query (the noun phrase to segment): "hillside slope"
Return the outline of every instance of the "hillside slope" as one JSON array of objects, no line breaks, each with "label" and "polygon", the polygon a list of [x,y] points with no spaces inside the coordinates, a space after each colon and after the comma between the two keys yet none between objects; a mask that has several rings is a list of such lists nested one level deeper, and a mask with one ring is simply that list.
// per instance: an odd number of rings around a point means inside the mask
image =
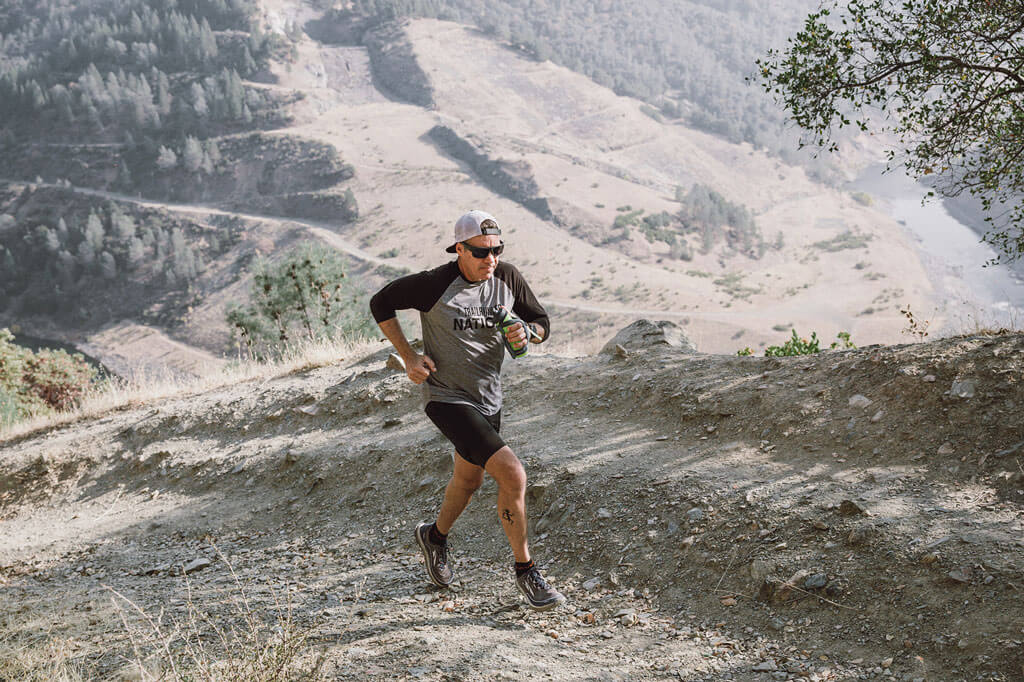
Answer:
[{"label": "hillside slope", "polygon": [[[655,324],[637,322],[625,350],[579,359],[541,353],[507,364],[504,434],[527,465],[533,553],[570,599],[566,608],[543,615],[527,612],[512,585],[507,547],[494,517],[494,485],[488,480],[452,533],[459,579],[451,591],[435,591],[426,583],[411,528],[434,513],[450,469],[450,447],[419,412],[417,388],[384,365],[385,353],[135,408],[0,444],[0,651],[55,650],[106,680],[135,658],[108,587],[170,624],[197,609],[224,624],[236,616],[229,597],[236,577],[245,585],[258,618],[270,632],[284,599],[297,625],[308,630],[307,659],[323,655],[328,679],[648,679],[723,680],[803,679],[1018,680],[1024,665],[1024,335],[974,337],[782,359],[693,354],[668,346]],[[182,578],[181,568],[198,558],[213,563]],[[132,628],[145,628],[137,614],[119,601]]]}]

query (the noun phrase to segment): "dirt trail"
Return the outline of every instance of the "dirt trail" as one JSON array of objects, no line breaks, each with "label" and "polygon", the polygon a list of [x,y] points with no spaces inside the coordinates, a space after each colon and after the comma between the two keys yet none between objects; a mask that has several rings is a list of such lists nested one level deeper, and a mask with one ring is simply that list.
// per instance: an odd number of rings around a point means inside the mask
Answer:
[{"label": "dirt trail", "polygon": [[[0,640],[31,647],[49,640],[71,641],[73,660],[108,680],[134,656],[107,589],[113,588],[152,614],[185,617],[190,601],[222,622],[232,618],[233,577],[217,554],[224,554],[270,630],[276,619],[273,599],[288,596],[296,623],[310,634],[307,655],[325,655],[327,679],[897,680],[1014,680],[1022,674],[1024,625],[1024,336],[1008,335],[777,359],[700,355],[627,341],[628,355],[571,359],[541,353],[507,365],[504,434],[527,465],[533,554],[570,599],[566,608],[546,614],[530,613],[512,587],[509,553],[495,518],[493,483],[486,483],[452,533],[459,580],[450,591],[435,591],[426,582],[411,533],[416,523],[432,517],[450,471],[450,448],[420,414],[416,387],[383,366],[384,350],[369,358],[153,404],[0,446]],[[183,579],[179,568],[197,559],[212,563]]]}]

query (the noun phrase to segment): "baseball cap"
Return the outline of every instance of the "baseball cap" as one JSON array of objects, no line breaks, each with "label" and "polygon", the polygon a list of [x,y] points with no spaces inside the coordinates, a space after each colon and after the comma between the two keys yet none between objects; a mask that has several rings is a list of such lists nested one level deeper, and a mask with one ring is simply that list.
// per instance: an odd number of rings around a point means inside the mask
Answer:
[{"label": "baseball cap", "polygon": [[454,228],[454,243],[445,250],[449,253],[456,253],[456,244],[480,235],[500,235],[501,231],[495,218],[488,213],[478,210],[471,210],[456,221]]}]

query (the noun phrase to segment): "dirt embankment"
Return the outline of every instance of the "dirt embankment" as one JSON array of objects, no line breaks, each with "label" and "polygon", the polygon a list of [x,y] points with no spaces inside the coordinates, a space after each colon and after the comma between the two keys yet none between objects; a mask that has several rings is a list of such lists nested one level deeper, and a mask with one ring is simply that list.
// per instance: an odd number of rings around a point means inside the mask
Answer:
[{"label": "dirt embankment", "polygon": [[[1024,335],[977,337],[786,358],[698,355],[666,342],[664,331],[642,323],[595,358],[576,359],[536,354],[507,366],[503,434],[527,466],[533,554],[569,599],[566,609],[542,615],[527,613],[511,584],[508,550],[495,519],[493,483],[487,482],[452,533],[459,581],[449,592],[427,587],[410,531],[435,512],[450,469],[450,448],[420,414],[417,388],[384,366],[385,350],[369,358],[154,404],[2,445],[0,455],[1,640],[24,644],[73,637],[77,662],[112,675],[132,653],[123,628],[103,597],[107,584],[151,612],[184,613],[187,591],[214,617],[229,618],[222,593],[233,580],[216,553],[222,552],[242,581],[265,598],[259,614],[273,622],[270,592],[287,593],[296,622],[311,633],[310,650],[323,651],[331,679],[617,679],[752,680],[783,679],[1018,680],[1024,664],[1024,431]],[[181,567],[213,562],[182,580]]]},{"label": "dirt embankment", "polygon": [[445,153],[468,164],[481,183],[496,193],[516,201],[542,219],[558,221],[552,212],[547,199],[538,196],[539,190],[529,164],[524,161],[511,161],[490,158],[484,145],[477,141],[461,136],[449,127],[437,124],[427,134]]},{"label": "dirt embankment", "polygon": [[419,64],[401,22],[393,22],[374,27],[363,35],[362,41],[369,53],[375,85],[383,92],[389,93],[400,101],[430,109],[435,107],[432,85]]}]

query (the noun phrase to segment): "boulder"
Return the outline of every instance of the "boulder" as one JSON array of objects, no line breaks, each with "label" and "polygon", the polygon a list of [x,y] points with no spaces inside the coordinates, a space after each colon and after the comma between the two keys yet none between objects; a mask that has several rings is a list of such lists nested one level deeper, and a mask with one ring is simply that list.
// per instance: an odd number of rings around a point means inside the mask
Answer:
[{"label": "boulder", "polygon": [[602,349],[600,353],[606,355],[621,355],[615,348],[619,345],[631,354],[648,349],[654,349],[666,347],[675,348],[686,353],[697,353],[696,349],[685,335],[680,327],[672,322],[663,320],[654,322],[644,319],[640,319],[618,332]]}]

